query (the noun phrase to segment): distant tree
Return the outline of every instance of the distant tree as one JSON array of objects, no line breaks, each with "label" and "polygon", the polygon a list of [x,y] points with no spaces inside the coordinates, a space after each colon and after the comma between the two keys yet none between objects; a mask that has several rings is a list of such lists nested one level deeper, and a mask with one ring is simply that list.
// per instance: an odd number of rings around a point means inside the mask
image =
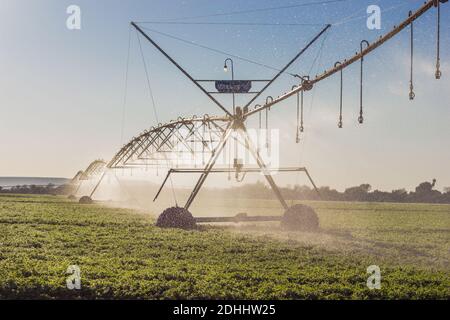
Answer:
[{"label": "distant tree", "polygon": [[52,188],[53,192],[58,195],[70,195],[75,193],[77,188],[76,189],[76,185],[69,183],[70,184],[65,184],[58,186],[54,186],[56,187]]},{"label": "distant tree", "polygon": [[361,187],[360,188],[367,193],[371,190],[371,185],[369,184],[363,184],[359,186]]},{"label": "distant tree", "polygon": [[369,194],[368,195],[368,200],[366,201],[381,202],[392,202],[392,193],[385,192],[378,190],[376,190]]},{"label": "distant tree", "polygon": [[398,196],[404,196],[408,194],[408,193],[409,192],[404,189],[398,189],[396,190],[392,190],[392,194]]},{"label": "distant tree", "polygon": [[338,191],[327,186],[325,186],[319,188],[320,198],[324,200],[338,201],[339,200],[342,198],[341,193],[338,192]]},{"label": "distant tree", "polygon": [[418,185],[415,190],[415,193],[411,193],[408,198],[409,198],[409,201],[416,202],[421,202],[436,203],[441,202],[442,193],[438,191],[433,189],[436,183],[436,179],[432,179],[432,183],[428,182],[424,182]]},{"label": "distant tree", "polygon": [[366,201],[368,198],[368,192],[369,192],[371,188],[370,184],[362,184],[362,185],[355,187],[347,188],[344,193],[345,199],[351,201]]},{"label": "distant tree", "polygon": [[446,187],[445,189],[444,187],[444,192],[446,193],[442,194],[442,201],[440,202],[445,203],[449,203],[450,205],[450,187]]},{"label": "distant tree", "polygon": [[391,200],[395,202],[403,202],[407,199],[408,193],[405,189],[396,189],[398,190],[393,190],[391,194]]},{"label": "distant tree", "polygon": [[434,187],[436,183],[436,179],[433,179],[432,183],[428,182],[424,182],[420,184],[416,188],[416,193],[426,193],[431,192],[431,191]]}]

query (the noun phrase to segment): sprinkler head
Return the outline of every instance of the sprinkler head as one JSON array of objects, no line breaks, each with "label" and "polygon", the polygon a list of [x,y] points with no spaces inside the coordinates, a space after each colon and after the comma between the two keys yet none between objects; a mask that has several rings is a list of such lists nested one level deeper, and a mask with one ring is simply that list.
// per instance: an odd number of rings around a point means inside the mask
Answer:
[{"label": "sprinkler head", "polygon": [[338,123],[338,128],[343,128],[343,123],[344,122],[340,121]]},{"label": "sprinkler head", "polygon": [[410,88],[409,99],[412,100],[415,98],[415,94],[413,90],[414,90],[414,87],[411,81],[410,86]]},{"label": "sprinkler head", "polygon": [[442,74],[442,72],[440,70],[440,63],[439,56],[436,63],[436,68],[435,77],[436,79],[440,79]]},{"label": "sprinkler head", "polygon": [[438,80],[441,78],[442,74],[442,72],[438,69],[437,69],[435,74],[435,78]]},{"label": "sprinkler head", "polygon": [[364,120],[363,116],[361,114],[358,118],[358,120],[359,124],[363,124]]}]

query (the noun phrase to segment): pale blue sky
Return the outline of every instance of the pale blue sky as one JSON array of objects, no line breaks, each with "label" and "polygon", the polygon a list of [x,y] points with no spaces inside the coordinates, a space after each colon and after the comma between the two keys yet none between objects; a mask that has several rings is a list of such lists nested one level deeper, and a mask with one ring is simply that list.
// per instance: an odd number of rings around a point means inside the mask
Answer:
[{"label": "pale blue sky", "polygon": [[[197,1],[39,0],[0,0],[0,148],[0,176],[72,176],[95,158],[110,159],[124,142],[156,123],[149,97],[135,32],[131,33],[131,48],[128,99],[125,110],[125,124],[121,140],[125,71],[130,21],[158,20],[282,6],[315,1],[309,0],[286,1],[264,0]],[[367,182],[380,189],[412,188],[422,181],[438,178],[438,189],[450,185],[450,81],[450,43],[449,4],[442,5],[441,52],[443,78],[439,81],[434,80],[436,34],[435,11],[431,10],[415,23],[415,72],[416,100],[408,101],[409,61],[409,33],[405,31],[366,58],[365,105],[366,124],[357,126],[359,63],[345,70],[344,97],[344,130],[337,129],[339,77],[335,76],[317,85],[311,101],[312,92],[306,96],[306,134],[300,146],[295,144],[295,99],[290,99],[273,110],[271,127],[280,128],[284,140],[281,151],[283,165],[306,165],[321,185],[329,185],[338,189]],[[161,24],[145,24],[147,28],[153,29],[277,67],[283,66],[326,23],[336,23],[354,15],[358,18],[333,26],[326,39],[320,58],[313,67],[312,76],[358,51],[360,39],[374,40],[404,19],[409,11],[418,8],[423,1],[409,0],[347,0],[330,4],[183,20],[201,22],[303,23],[308,25],[296,26],[165,25]],[[219,110],[205,98],[142,39],[160,121],[167,121],[182,115],[221,114]],[[197,78],[229,78],[223,71],[224,55],[202,50],[154,33],[148,33]],[[235,59],[236,78],[266,78],[275,72]],[[366,28],[365,11],[369,4],[378,4],[385,12],[382,16],[382,30],[371,31]],[[66,8],[72,4],[80,5],[82,12],[82,30],[72,32],[66,28]],[[290,71],[306,74],[319,52],[320,40]],[[276,96],[288,90],[295,82],[287,75],[266,93]],[[297,183],[297,178],[282,178],[283,183]]]}]

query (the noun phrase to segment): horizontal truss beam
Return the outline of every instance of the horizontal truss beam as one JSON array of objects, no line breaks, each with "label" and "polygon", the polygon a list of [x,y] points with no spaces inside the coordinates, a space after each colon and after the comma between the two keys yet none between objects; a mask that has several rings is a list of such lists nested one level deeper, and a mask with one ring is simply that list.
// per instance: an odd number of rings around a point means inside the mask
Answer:
[{"label": "horizontal truss beam", "polygon": [[[243,168],[239,169],[239,172],[244,173],[255,173],[276,172],[305,172],[308,178],[312,184],[316,192],[320,195],[319,191],[316,185],[312,179],[309,173],[305,167],[294,167],[272,168],[268,168]],[[191,168],[175,169],[171,168],[168,172],[162,184],[154,198],[153,201],[156,201],[164,187],[168,179],[172,173],[193,173],[204,174],[206,170],[205,169]],[[213,168],[208,171],[208,173],[231,173],[236,172],[236,168]]]}]

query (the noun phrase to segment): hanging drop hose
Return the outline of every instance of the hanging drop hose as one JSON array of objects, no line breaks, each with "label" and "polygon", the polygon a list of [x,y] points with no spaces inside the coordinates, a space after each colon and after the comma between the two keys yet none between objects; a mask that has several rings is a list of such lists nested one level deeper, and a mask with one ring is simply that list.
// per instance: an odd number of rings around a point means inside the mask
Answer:
[{"label": "hanging drop hose", "polygon": [[[414,29],[413,22],[411,22],[410,27],[410,87],[409,98],[411,101],[414,100],[415,96],[414,90],[413,79],[413,72],[414,44]],[[409,16],[413,15],[412,14],[412,11],[409,11]]]},{"label": "hanging drop hose", "polygon": [[300,133],[304,132],[303,120],[304,108],[304,102],[303,104],[304,98],[304,94],[303,90],[297,93],[297,121],[296,140],[297,145],[300,141]]},{"label": "hanging drop hose", "polygon": [[[204,167],[205,163],[205,144],[206,142],[204,137],[206,136],[206,122],[203,122],[202,125],[203,129],[202,144],[203,149],[202,152],[202,164]],[[206,120],[206,116],[203,116],[204,120]]]},{"label": "hanging drop hose", "polygon": [[236,180],[236,181],[240,182],[238,181],[239,173],[239,157],[238,159],[239,154],[238,149],[238,145],[237,134],[235,134],[234,141],[234,166],[236,170],[235,176]]},{"label": "hanging drop hose", "polygon": [[303,119],[304,109],[304,91],[302,90],[300,95],[301,99],[301,113],[300,128],[300,132],[303,133],[304,131],[304,123]]},{"label": "hanging drop hose", "polygon": [[266,111],[266,124],[265,128],[266,134],[265,132],[266,138],[266,148],[270,147],[269,146],[268,128],[268,124],[269,112],[269,108],[267,108]]},{"label": "hanging drop hose", "polygon": [[261,124],[261,111],[259,114],[259,130],[261,130],[262,129]]},{"label": "hanging drop hose", "polygon": [[[302,90],[300,94],[300,130],[299,128],[300,133],[303,133],[304,131],[304,90]],[[310,79],[310,76],[304,76],[302,80],[302,86],[306,86]]]},{"label": "hanging drop hose", "polygon": [[[297,119],[296,128],[296,143],[298,144],[300,140],[300,135],[299,137],[300,131],[300,125],[299,121],[300,117],[300,92],[297,92],[296,97],[296,121]],[[295,84],[293,87],[292,85],[292,90],[293,90],[298,87]],[[303,92],[302,90],[301,92]]]},{"label": "hanging drop hose", "polygon": [[[363,124],[364,120],[363,113],[363,70],[364,56],[361,57],[360,72],[360,111],[358,119],[359,124]],[[370,45],[368,41],[366,40],[362,40],[360,43],[360,52],[364,51],[363,50],[363,44],[366,44],[368,48],[369,44]]]},{"label": "hanging drop hose", "polygon": [[[269,114],[270,108],[266,108],[266,147],[269,151],[270,144],[269,143]],[[266,99],[266,104],[273,102],[273,97],[269,96]]]},{"label": "hanging drop hose", "polygon": [[[260,147],[260,138],[262,126],[262,116],[261,112],[258,113],[259,117],[259,122],[257,138],[257,150],[259,153]],[[258,108],[262,106],[258,104],[254,106],[256,107],[254,108]]]},{"label": "hanging drop hose", "polygon": [[[262,116],[260,111],[259,116],[259,128],[261,131],[262,127]],[[260,105],[256,105],[255,108],[260,107],[262,106]]]},{"label": "hanging drop hose", "polygon": [[437,53],[436,70],[435,77],[436,79],[440,79],[442,75],[442,73],[440,70],[440,0],[437,0]]},{"label": "hanging drop hose", "polygon": [[228,180],[231,181],[231,142],[229,142],[228,149],[228,165],[229,169],[228,172]]},{"label": "hanging drop hose", "polygon": [[[342,119],[343,119],[342,115],[343,103],[343,71],[341,68],[340,73],[340,112],[339,117],[338,128],[342,128],[343,127],[343,123]],[[340,62],[336,62],[334,66],[336,67],[341,64]]]}]

